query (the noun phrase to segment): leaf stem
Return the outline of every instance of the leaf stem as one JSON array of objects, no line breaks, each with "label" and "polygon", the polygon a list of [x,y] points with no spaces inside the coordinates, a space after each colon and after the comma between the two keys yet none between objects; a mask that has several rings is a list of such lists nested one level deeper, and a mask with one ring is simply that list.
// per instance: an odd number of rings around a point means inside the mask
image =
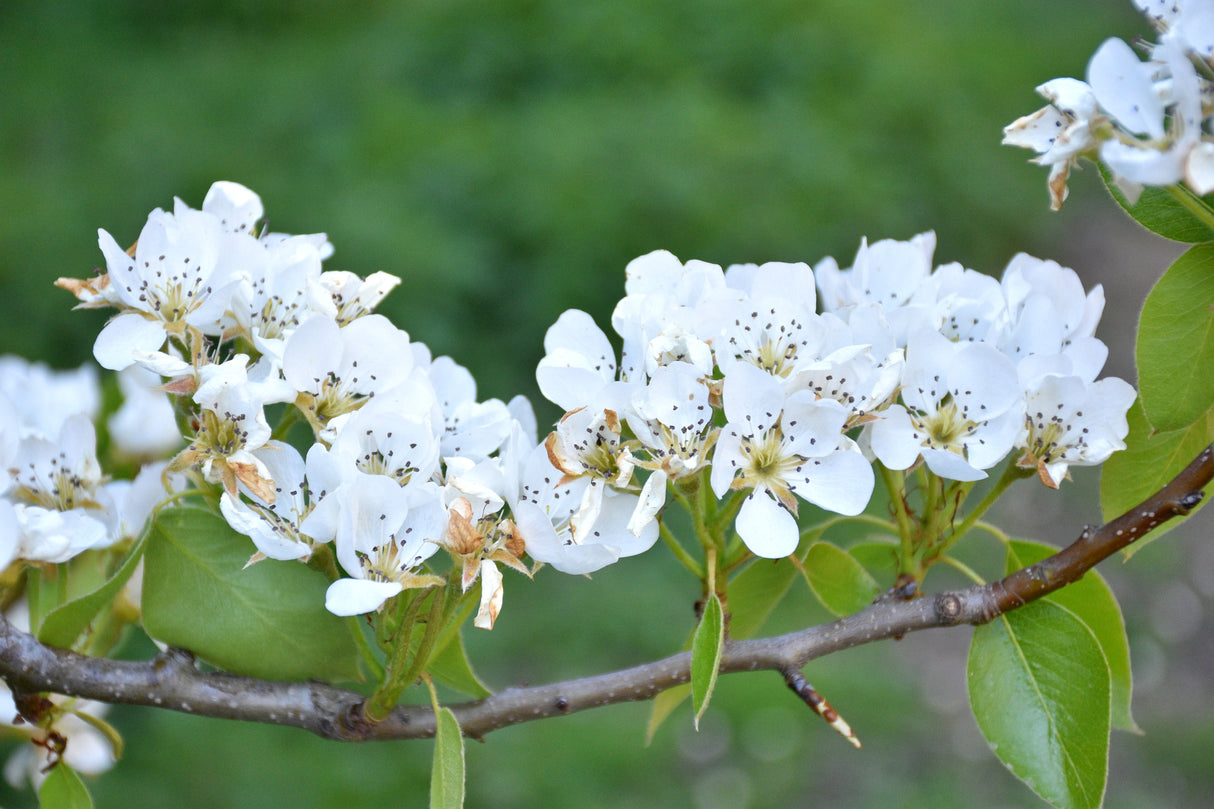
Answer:
[{"label": "leaf stem", "polygon": [[665,522],[659,522],[660,535],[667,546],[684,567],[698,579],[703,579],[705,575],[704,568],[682,545],[669,528]]},{"label": "leaf stem", "polygon": [[1179,203],[1210,229],[1214,231],[1214,211],[1199,197],[1181,183],[1177,183],[1166,187],[1169,194]]}]

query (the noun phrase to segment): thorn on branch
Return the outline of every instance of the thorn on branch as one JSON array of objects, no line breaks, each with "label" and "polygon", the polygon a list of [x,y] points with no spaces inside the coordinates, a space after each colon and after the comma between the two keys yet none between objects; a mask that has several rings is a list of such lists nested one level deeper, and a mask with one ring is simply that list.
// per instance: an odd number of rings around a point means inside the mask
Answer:
[{"label": "thorn on branch", "polygon": [[792,669],[782,671],[787,684],[813,711],[821,717],[835,730],[839,733],[858,749],[862,748],[861,744],[849,725],[838,713],[817,691],[805,678],[800,671]]}]

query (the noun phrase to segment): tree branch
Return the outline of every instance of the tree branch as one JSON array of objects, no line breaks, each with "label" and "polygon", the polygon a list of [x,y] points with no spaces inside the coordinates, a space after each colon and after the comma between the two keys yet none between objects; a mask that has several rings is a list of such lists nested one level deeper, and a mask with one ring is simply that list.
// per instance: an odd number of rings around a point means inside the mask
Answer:
[{"label": "tree branch", "polygon": [[[352,741],[433,737],[436,723],[430,706],[399,706],[381,723],[373,725],[362,719],[362,694],[321,683],[284,683],[198,670],[190,653],[172,649],[150,661],[136,662],[94,658],[41,644],[0,617],[0,674],[17,695],[49,691],[112,703],[154,706],[206,716],[301,727],[325,738]],[[910,600],[886,598],[858,613],[827,624],[776,637],[726,642],[721,664],[722,673],[768,669],[781,672],[792,686],[795,672],[811,660],[840,650],[927,628],[984,623],[1080,579],[1091,568],[1169,520],[1187,513],[1199,504],[1214,474],[1214,448],[1212,444],[1158,493],[1106,525],[1085,528],[1074,543],[1046,560],[1018,571],[997,582]],[[689,681],[691,655],[688,651],[658,661],[615,672],[543,686],[506,689],[484,699],[450,706],[466,735],[478,738],[501,727],[621,702],[650,699],[662,691]]]}]

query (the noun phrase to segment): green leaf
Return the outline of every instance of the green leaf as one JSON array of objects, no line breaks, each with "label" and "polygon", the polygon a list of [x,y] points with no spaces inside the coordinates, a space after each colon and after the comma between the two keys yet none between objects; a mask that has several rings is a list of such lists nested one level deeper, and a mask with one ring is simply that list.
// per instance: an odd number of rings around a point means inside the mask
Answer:
[{"label": "green leaf", "polygon": [[867,607],[880,592],[881,588],[860,562],[845,551],[828,542],[815,542],[808,550],[804,563],[805,574],[810,587],[821,603],[835,616],[850,615]]},{"label": "green leaf", "polygon": [[971,708],[982,733],[999,759],[1042,798],[1062,809],[1094,809],[1100,805],[1105,788],[1110,727],[1110,682],[1108,665],[1093,633],[1072,612],[1045,599],[1008,613],[974,631],[968,659],[967,676]]},{"label": "green leaf", "polygon": [[38,638],[42,643],[69,649],[103,609],[110,605],[126,583],[142,558],[147,536],[146,531],[131,548],[126,558],[116,572],[98,588],[51,611],[46,617],[38,631]]},{"label": "green leaf", "polygon": [[880,541],[874,540],[855,544],[847,548],[847,552],[867,570],[879,584],[888,587],[892,587],[896,580],[898,572],[898,547],[895,541]]},{"label": "green leaf", "polygon": [[691,692],[690,684],[681,684],[661,692],[652,700],[650,716],[646,728],[645,745],[650,746],[657,731],[673,711],[689,697]]},{"label": "green leaf", "polygon": [[1207,415],[1214,403],[1214,360],[1214,244],[1201,244],[1193,247],[1177,259],[1158,281],[1146,298],[1140,319],[1136,349],[1136,361],[1141,400],[1148,420],[1156,432],[1166,432],[1185,428]]},{"label": "green leaf", "polygon": [[[1214,438],[1214,410],[1187,429],[1152,434],[1140,403],[1136,402],[1127,415],[1130,428],[1126,450],[1115,453],[1103,465],[1101,475],[1101,504],[1103,519],[1107,522],[1126,512],[1159,490],[1189,464]],[[1127,548],[1125,553],[1128,557],[1193,515],[1182,518],[1173,518]]]},{"label": "green leaf", "polygon": [[[778,604],[784,598],[798,574],[797,569],[785,558],[775,560],[759,558],[754,560],[729,582],[730,626],[731,637],[740,639],[752,637],[758,633]],[[804,552],[804,548],[800,548],[798,554]]]},{"label": "green leaf", "polygon": [[[1093,569],[1078,581],[1048,595],[1044,598],[1069,610],[1091,630],[1101,648],[1109,667],[1111,678],[1111,722],[1113,727],[1132,732],[1141,733],[1131,714],[1132,678],[1129,645],[1121,609],[1111,589],[1101,575]],[[1043,543],[1015,539],[1008,545],[1007,574],[1045,559],[1056,553],[1059,549]]]},{"label": "green leaf", "polygon": [[450,709],[444,707],[438,710],[435,744],[430,787],[430,809],[461,809],[464,803],[465,781],[465,761],[464,740],[456,718]]},{"label": "green leaf", "polygon": [[724,642],[724,629],[723,612],[720,602],[715,594],[710,593],[704,604],[703,615],[693,637],[691,669],[691,685],[693,704],[695,711],[694,722],[697,729],[699,720],[705,711],[716,683]]},{"label": "green leaf", "polygon": [[[1214,240],[1214,229],[1178,200],[1168,188],[1154,187],[1144,187],[1136,202],[1132,205],[1112,180],[1112,175],[1104,164],[1100,164],[1099,169],[1108,190],[1115,200],[1127,213],[1144,227],[1166,238],[1182,242],[1196,243]],[[1178,192],[1185,195],[1194,205],[1204,205],[1209,209],[1214,203],[1214,197],[1198,198],[1184,187],[1178,187]]]},{"label": "green leaf", "polygon": [[42,809],[92,809],[93,804],[89,792],[77,773],[61,760],[48,774],[38,792],[39,804]]},{"label": "green leaf", "polygon": [[233,531],[220,516],[204,508],[185,506],[161,511],[150,531],[146,553],[142,602],[144,625],[150,635],[167,644],[184,648],[222,669],[265,679],[287,680],[357,678],[357,651],[345,621],[323,609],[327,578],[301,563],[266,560],[244,567],[254,549],[247,538]]},{"label": "green leaf", "polygon": [[461,633],[456,631],[452,637],[432,658],[427,670],[434,679],[443,685],[454,689],[478,699],[490,696],[492,692],[483,684],[472,669],[467,657]]}]

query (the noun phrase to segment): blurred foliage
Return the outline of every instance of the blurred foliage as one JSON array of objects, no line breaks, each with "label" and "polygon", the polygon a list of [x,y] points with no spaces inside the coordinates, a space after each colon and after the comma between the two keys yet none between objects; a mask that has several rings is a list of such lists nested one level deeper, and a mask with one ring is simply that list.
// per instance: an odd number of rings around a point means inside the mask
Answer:
[{"label": "blurred foliage", "polygon": [[[56,276],[83,276],[99,263],[98,226],[130,244],[151,208],[170,206],[174,194],[196,207],[215,179],[240,180],[263,196],[273,230],[327,232],[338,250],[328,268],[395,272],[405,280],[382,309],[414,337],[471,368],[485,396],[532,395],[544,331],[564,308],[581,307],[606,324],[628,260],[656,248],[716,262],[851,258],[862,236],[904,238],[933,227],[939,235],[938,258],[997,273],[1019,249],[1046,255],[1099,191],[1095,174],[1073,178],[1073,199],[1060,215],[1047,211],[1044,169],[1024,165],[1028,154],[999,145],[1001,126],[1041,105],[1031,88],[1056,75],[1082,76],[1088,56],[1105,37],[1147,31],[1129,2],[1018,0],[859,4],[845,0],[559,2],[555,0],[261,1],[0,3],[0,292],[10,311],[0,319],[0,349],[66,367],[86,362],[104,312],[69,312],[71,299],[50,286]],[[506,730],[469,747],[469,806],[799,807],[811,799],[830,806],[1037,806],[1036,799],[993,761],[964,713],[940,719],[915,682],[938,674],[926,661],[906,662],[917,639],[852,651],[809,667],[809,678],[845,713],[867,746],[860,756],[790,698],[775,675],[726,676],[697,736],[684,712],[673,716],[648,750],[641,746],[647,706],[627,706]],[[115,721],[128,737],[128,761],[93,785],[101,806],[422,806],[431,750],[426,742],[341,747],[289,729],[243,726],[149,710],[117,711]],[[584,580],[543,574],[535,587],[511,580],[498,631],[470,634],[471,652],[494,687],[592,673],[676,651],[692,627],[693,588],[660,549]],[[1173,806],[1214,787],[1192,750],[1172,758],[1190,780],[1166,794]],[[827,618],[802,592],[782,629]],[[1114,776],[1108,806],[1133,806],[1138,794]],[[956,632],[949,650],[961,690],[965,637]],[[0,802],[14,807],[33,795],[2,792]],[[1114,762],[1128,742],[1114,736]]]}]

